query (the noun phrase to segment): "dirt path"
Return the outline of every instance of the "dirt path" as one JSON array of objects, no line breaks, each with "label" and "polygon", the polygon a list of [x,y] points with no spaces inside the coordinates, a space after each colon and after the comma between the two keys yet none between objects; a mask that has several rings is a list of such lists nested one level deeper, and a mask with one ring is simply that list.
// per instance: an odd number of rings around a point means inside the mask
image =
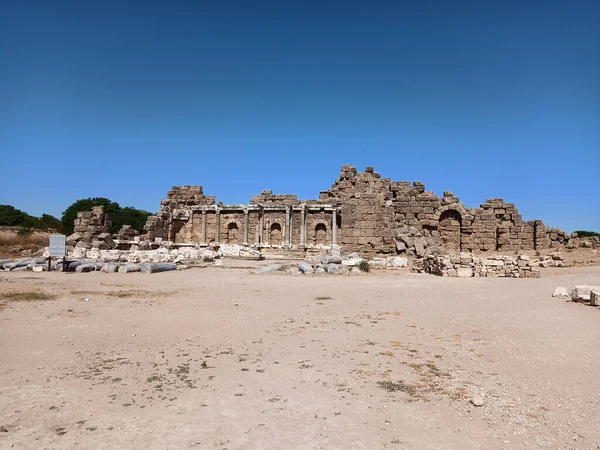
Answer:
[{"label": "dirt path", "polygon": [[[4,301],[0,315],[0,448],[157,448],[258,449],[435,448],[454,449],[485,448],[600,448],[600,310],[550,297],[556,285],[600,284],[600,267],[547,270],[541,279],[447,279],[401,271],[353,277],[327,276],[252,275],[248,270],[208,268],[157,274],[1,274],[0,293],[37,291],[56,294],[56,299],[41,301]],[[484,406],[473,406],[471,400],[480,396]]]}]

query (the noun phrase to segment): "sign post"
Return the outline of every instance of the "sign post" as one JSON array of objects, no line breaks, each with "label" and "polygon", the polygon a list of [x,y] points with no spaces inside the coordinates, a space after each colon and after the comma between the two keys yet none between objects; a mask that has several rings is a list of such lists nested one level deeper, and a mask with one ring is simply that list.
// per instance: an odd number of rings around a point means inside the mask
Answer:
[{"label": "sign post", "polygon": [[66,255],[66,236],[61,234],[51,234],[50,237],[49,251],[48,266],[48,271],[52,270],[51,269],[51,261],[53,257],[58,258],[64,258]]}]

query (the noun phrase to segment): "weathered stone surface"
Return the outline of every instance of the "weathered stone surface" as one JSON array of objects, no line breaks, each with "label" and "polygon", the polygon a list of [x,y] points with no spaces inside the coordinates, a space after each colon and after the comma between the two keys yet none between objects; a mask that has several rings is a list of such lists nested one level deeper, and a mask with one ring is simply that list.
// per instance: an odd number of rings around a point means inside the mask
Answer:
[{"label": "weathered stone surface", "polygon": [[329,263],[331,264],[327,264],[327,273],[338,273],[339,267],[337,264]]},{"label": "weathered stone surface", "polygon": [[591,290],[600,290],[600,286],[576,285],[571,292],[571,299],[574,301],[590,301],[591,295]]},{"label": "weathered stone surface", "polygon": [[259,250],[246,247],[244,247],[239,250],[239,253],[238,253],[240,257],[249,258],[259,258],[261,257],[261,253]]},{"label": "weathered stone surface", "polygon": [[[429,255],[423,258],[418,258],[413,261],[413,271],[418,272],[423,272],[441,276],[454,277],[498,277],[521,278],[539,278],[541,274],[540,268],[535,265],[538,261],[532,261],[524,260],[518,257],[501,255],[491,255],[485,258],[481,258],[473,255],[471,263],[463,256],[459,257],[455,255]],[[557,262],[563,262],[558,259]]]},{"label": "weathered stone surface", "polygon": [[566,287],[560,286],[556,288],[552,296],[555,297],[570,297],[570,295]]},{"label": "weathered stone surface", "polygon": [[468,277],[472,277],[473,275],[473,269],[469,268],[458,268],[457,270],[456,268],[457,276],[460,277],[464,277],[462,278]]},{"label": "weathered stone surface", "polygon": [[309,264],[305,262],[302,262],[298,263],[298,269],[304,274],[312,274],[314,270],[313,271],[313,267]]},{"label": "weathered stone surface", "polygon": [[396,257],[392,259],[392,266],[395,267],[408,267],[408,259],[406,258],[400,257]]},{"label": "weathered stone surface", "polygon": [[592,289],[590,293],[590,305],[593,306],[600,306],[600,288],[595,288],[597,289]]},{"label": "weathered stone surface", "polygon": [[258,270],[257,273],[267,273],[279,271],[282,267],[282,265],[280,264],[272,264],[267,266],[266,266]]}]

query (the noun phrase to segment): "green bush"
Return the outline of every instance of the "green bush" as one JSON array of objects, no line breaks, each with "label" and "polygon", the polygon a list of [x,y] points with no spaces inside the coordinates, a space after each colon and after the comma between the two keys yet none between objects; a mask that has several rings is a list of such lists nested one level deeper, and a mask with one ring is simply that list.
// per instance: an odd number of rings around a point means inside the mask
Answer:
[{"label": "green bush", "polygon": [[358,266],[359,269],[364,272],[370,272],[370,264],[365,260],[361,260]]},{"label": "green bush", "polygon": [[600,236],[600,233],[596,232],[582,230],[578,230],[574,232],[577,233],[578,237],[589,237]]},{"label": "green bush", "polygon": [[27,236],[32,234],[33,232],[34,231],[29,228],[22,228],[17,232],[17,236]]}]

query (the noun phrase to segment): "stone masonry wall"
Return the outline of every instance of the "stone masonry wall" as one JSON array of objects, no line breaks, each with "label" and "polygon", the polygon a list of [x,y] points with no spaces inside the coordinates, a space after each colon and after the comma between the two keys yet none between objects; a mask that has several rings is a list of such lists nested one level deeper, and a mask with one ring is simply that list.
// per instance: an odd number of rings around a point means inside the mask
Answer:
[{"label": "stone masonry wall", "polygon": [[[557,248],[569,244],[570,234],[559,229],[546,227],[541,220],[524,221],[515,205],[500,198],[489,198],[477,208],[468,209],[451,191],[444,191],[442,198],[426,190],[425,185],[418,181],[395,181],[383,177],[370,166],[359,173],[354,166],[344,165],[331,188],[321,192],[318,200],[299,200],[295,194],[275,194],[270,190],[265,190],[251,199],[249,242],[255,242],[255,229],[260,220],[256,207],[265,206],[261,243],[266,243],[273,233],[275,243],[280,241],[280,234],[285,234],[285,208],[307,205],[314,209],[307,212],[307,245],[322,243],[332,244],[333,239],[331,210],[337,208],[338,242],[345,253],[357,252],[369,257],[411,253],[422,256],[437,248],[458,252],[475,252],[512,251]],[[201,186],[174,186],[162,202],[160,212],[148,218],[146,239],[152,241],[158,238],[180,242],[198,243],[200,238],[201,215],[190,210],[194,207],[215,204],[215,196],[205,196]],[[228,229],[224,215],[221,219],[220,241],[242,240],[243,227],[238,225],[237,233]],[[297,208],[291,215],[291,245],[300,245],[300,214]],[[215,213],[207,213],[207,243],[215,241]],[[236,220],[243,222],[242,205],[222,205],[223,214],[236,210]],[[314,211],[319,205],[327,206],[322,214]]]},{"label": "stone masonry wall", "polygon": [[446,277],[497,277],[520,278],[540,278],[540,267],[563,267],[563,261],[557,256],[548,256],[538,259],[530,259],[528,255],[510,256],[499,255],[479,256],[464,252],[457,255],[447,255],[439,256],[429,255],[424,258],[415,260],[413,264],[413,271],[420,273],[426,273]]}]

